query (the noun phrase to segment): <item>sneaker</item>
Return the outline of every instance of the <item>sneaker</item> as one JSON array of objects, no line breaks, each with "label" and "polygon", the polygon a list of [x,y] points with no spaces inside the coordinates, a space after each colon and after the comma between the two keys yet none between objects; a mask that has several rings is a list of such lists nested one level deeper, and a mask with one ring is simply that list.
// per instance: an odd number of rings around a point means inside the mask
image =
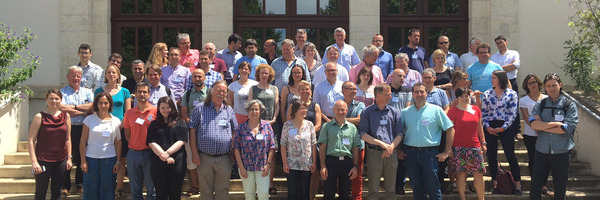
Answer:
[{"label": "sneaker", "polygon": [[67,189],[63,189],[62,188],[61,193],[63,196],[68,196],[69,195],[69,191]]}]

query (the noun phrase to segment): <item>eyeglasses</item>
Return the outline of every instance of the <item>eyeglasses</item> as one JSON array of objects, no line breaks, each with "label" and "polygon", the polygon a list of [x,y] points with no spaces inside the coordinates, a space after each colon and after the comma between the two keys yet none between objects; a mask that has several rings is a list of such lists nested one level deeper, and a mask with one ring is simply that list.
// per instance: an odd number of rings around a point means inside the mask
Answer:
[{"label": "eyeglasses", "polygon": [[437,44],[444,45],[445,45],[449,43],[450,42],[440,42]]},{"label": "eyeglasses", "polygon": [[342,88],[344,89],[353,91],[357,91],[357,88]]},{"label": "eyeglasses", "polygon": [[189,45],[191,44],[191,42],[179,42],[177,43],[184,45],[182,44]]},{"label": "eyeglasses", "polygon": [[111,60],[111,62],[119,64],[122,62],[119,60]]}]

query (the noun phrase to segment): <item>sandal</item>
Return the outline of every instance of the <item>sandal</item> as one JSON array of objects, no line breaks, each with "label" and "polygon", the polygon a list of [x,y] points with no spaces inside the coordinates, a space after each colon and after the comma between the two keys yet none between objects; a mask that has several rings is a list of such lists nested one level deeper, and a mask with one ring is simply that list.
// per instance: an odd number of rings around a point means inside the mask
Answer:
[{"label": "sandal", "polygon": [[541,193],[544,195],[551,197],[554,197],[554,192],[549,191],[547,188],[544,188]]},{"label": "sandal", "polygon": [[188,196],[196,195],[199,194],[198,188],[196,187],[191,187],[186,193],[185,195]]},{"label": "sandal", "polygon": [[274,187],[270,187],[269,190],[269,194],[272,195],[276,195],[277,193],[277,189]]},{"label": "sandal", "polygon": [[117,189],[116,196],[118,198],[124,198],[125,196],[125,191],[121,189],[119,189],[118,191]]}]

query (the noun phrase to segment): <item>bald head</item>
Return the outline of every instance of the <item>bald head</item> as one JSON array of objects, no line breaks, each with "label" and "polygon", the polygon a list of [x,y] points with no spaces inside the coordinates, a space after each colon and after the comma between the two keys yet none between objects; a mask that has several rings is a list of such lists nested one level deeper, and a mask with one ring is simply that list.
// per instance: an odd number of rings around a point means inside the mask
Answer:
[{"label": "bald head", "polygon": [[207,50],[209,53],[209,57],[212,58],[213,58],[216,52],[216,47],[213,42],[209,42],[204,45],[204,50]]},{"label": "bald head", "polygon": [[333,111],[335,115],[336,120],[345,120],[345,118],[347,111],[347,106],[346,102],[342,100],[339,100],[334,104]]},{"label": "bald head", "polygon": [[203,87],[205,79],[205,73],[203,69],[199,68],[198,68],[194,70],[192,74],[192,81],[194,85],[194,87],[201,88]]},{"label": "bald head", "polygon": [[405,74],[404,70],[400,69],[396,69],[393,71],[392,78],[392,87],[396,88],[400,88],[404,83],[405,79]]}]

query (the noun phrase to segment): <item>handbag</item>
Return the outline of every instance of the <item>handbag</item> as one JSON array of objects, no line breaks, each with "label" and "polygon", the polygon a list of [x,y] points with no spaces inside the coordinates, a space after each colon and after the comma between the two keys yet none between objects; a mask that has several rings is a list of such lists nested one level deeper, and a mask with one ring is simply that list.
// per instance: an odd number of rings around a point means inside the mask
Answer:
[{"label": "handbag", "polygon": [[509,171],[505,171],[501,166],[499,162],[498,165],[498,173],[496,177],[497,184],[497,188],[496,188],[499,194],[512,194],[515,192],[516,186],[511,172]]}]

